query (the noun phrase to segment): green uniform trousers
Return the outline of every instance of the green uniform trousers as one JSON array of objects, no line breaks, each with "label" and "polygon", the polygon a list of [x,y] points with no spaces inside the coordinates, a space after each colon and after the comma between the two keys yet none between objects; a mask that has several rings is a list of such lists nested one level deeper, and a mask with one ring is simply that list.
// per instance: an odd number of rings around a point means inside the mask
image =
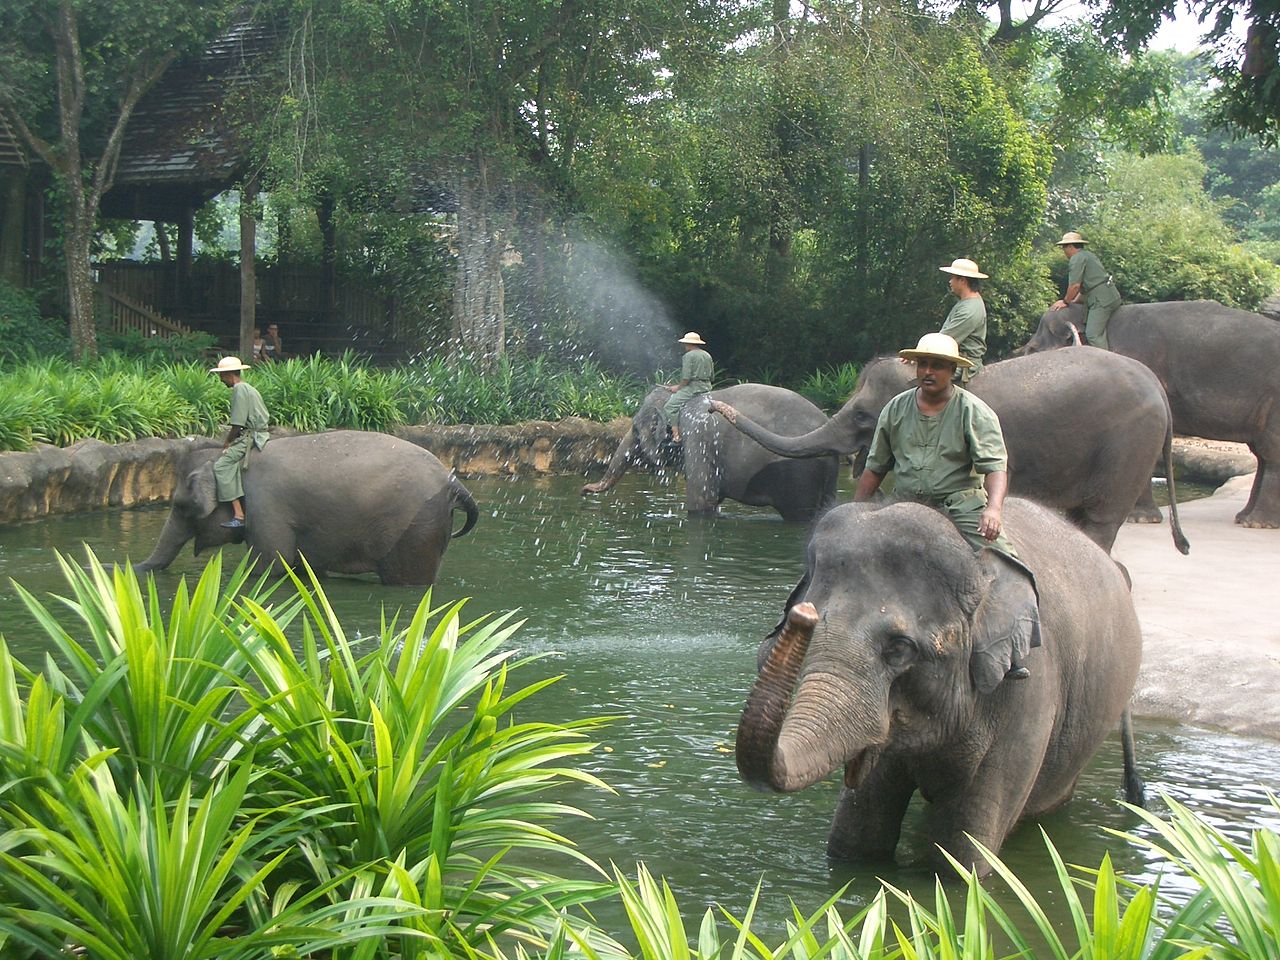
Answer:
[{"label": "green uniform trousers", "polygon": [[244,493],[242,479],[242,474],[247,465],[248,453],[253,444],[253,434],[249,431],[245,431],[227,447],[214,463],[213,471],[215,479],[217,499],[221,502],[229,502],[243,497]]},{"label": "green uniform trousers", "polygon": [[709,385],[689,384],[674,392],[664,406],[663,411],[668,425],[675,426],[681,410],[686,403],[695,396],[711,392]]},{"label": "green uniform trousers", "polygon": [[1087,313],[1085,335],[1088,344],[1102,349],[1108,349],[1108,342],[1106,333],[1108,324],[1111,317],[1120,304],[1119,300],[1103,305],[1088,306]]},{"label": "green uniform trousers", "polygon": [[906,497],[901,499],[924,503],[944,512],[976,553],[984,548],[993,549],[1014,560],[1019,560],[1016,549],[1003,529],[994,541],[987,540],[979,531],[981,516],[987,504],[987,495],[983,488],[976,488],[958,492],[939,500]]}]

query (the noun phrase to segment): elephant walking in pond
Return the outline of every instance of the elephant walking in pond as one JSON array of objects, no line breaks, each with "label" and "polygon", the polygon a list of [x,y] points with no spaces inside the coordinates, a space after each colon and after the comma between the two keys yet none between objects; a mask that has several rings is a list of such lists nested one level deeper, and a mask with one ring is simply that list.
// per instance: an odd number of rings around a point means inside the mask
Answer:
[{"label": "elephant walking in pond", "polygon": [[[1246,443],[1258,462],[1249,500],[1234,520],[1247,527],[1280,528],[1280,364],[1280,322],[1214,302],[1200,301],[1124,305],[1117,309],[1108,324],[1107,336],[1111,352],[1138,360],[1154,372],[1168,395],[1175,430],[1181,435]],[[1023,350],[1030,354],[1079,343],[1085,317],[1083,308],[1075,307],[1045,312],[1036,331]],[[1143,500],[1148,510],[1154,506],[1149,489]]]},{"label": "elephant walking in pond", "polygon": [[[1010,493],[1060,509],[1104,550],[1110,550],[1118,531],[1147,487],[1160,456],[1172,475],[1172,424],[1168,402],[1155,376],[1141,364],[1097,349],[1010,359],[985,366],[968,387],[998,414],[1007,446]],[[852,397],[830,420],[808,433],[793,436],[765,427],[748,414],[731,406],[716,406],[740,430],[774,453],[795,458],[855,453],[855,470],[860,472],[881,410],[892,398],[914,384],[914,368],[894,358],[881,358],[865,366]],[[1175,485],[1169,485],[1171,525],[1175,546],[1185,554],[1189,548],[1178,521]]]},{"label": "elephant walking in pond", "polygon": [[825,416],[814,404],[790,390],[749,382],[692,398],[679,413],[683,442],[677,446],[670,441],[662,408],[672,393],[661,385],[649,393],[633,417],[631,428],[618,445],[601,480],[583,487],[583,494],[605,492],[613,487],[632,463],[658,471],[682,469],[686,484],[686,508],[690,514],[715,514],[724,499],[773,508],[787,521],[807,521],[834,502],[839,465],[834,452],[804,462],[772,454],[709,412],[708,398],[731,403],[780,432],[809,431],[827,421]]},{"label": "elephant walking in pond", "polygon": [[[1005,527],[1037,586],[1001,554],[987,548],[977,555],[942,513],[921,504],[846,504],[829,511],[814,526],[803,579],[792,595],[785,623],[761,647],[762,664],[737,730],[737,765],[743,780],[762,789],[791,792],[816,783],[843,768],[843,784],[828,842],[828,855],[837,860],[892,859],[909,801],[918,790],[928,804],[928,839],[934,868],[947,867],[939,848],[964,863],[987,869],[975,841],[996,853],[1019,820],[1049,812],[1067,801],[1092,754],[1125,713],[1141,660],[1141,633],[1123,570],[1078,530],[1036,503],[1012,498],[1005,502]],[[1021,649],[1038,629],[1043,644],[1025,659],[1032,676],[1023,680],[1004,680],[1014,647]],[[1128,796],[1138,802],[1141,783],[1126,753]]]},{"label": "elephant walking in pond", "polygon": [[[384,584],[428,585],[434,582],[449,541],[470,531],[479,516],[473,496],[430,452],[407,441],[381,433],[338,431],[272,439],[263,450],[252,453],[244,477],[246,524],[242,539],[256,555],[259,569],[282,563],[292,568],[303,556],[317,573],[377,573]],[[191,449],[180,468],[169,515],[151,555],[134,567],[139,573],[168,567],[184,544],[193,539],[195,552],[241,540],[241,532],[220,526],[231,514],[230,505],[216,500],[212,465],[221,448],[211,444]],[[465,512],[465,521],[459,530],[452,530],[454,510]]]}]

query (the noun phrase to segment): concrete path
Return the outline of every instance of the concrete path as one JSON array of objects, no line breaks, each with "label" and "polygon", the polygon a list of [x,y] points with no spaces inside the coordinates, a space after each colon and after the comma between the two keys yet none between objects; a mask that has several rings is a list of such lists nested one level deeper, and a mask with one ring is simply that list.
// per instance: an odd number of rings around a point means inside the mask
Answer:
[{"label": "concrete path", "polygon": [[1130,570],[1134,600],[1144,634],[1144,658],[1134,697],[1134,715],[1166,718],[1243,734],[1280,739],[1280,530],[1245,529],[1232,521],[1245,502],[1253,479],[1251,475],[1233,478],[1209,498],[1180,505],[1179,514],[1192,550],[1185,558],[1174,549],[1167,521],[1159,525],[1126,524],[1120,531],[1112,554]]}]

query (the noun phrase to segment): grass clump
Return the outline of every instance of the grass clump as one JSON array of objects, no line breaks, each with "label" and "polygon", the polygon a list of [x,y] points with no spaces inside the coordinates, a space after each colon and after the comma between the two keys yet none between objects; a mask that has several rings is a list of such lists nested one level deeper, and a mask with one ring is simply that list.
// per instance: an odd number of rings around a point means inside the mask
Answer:
[{"label": "grass clump", "polygon": [[858,365],[847,362],[837,366],[829,366],[817,369],[796,387],[796,391],[808,399],[825,412],[833,413],[845,404],[856,388],[859,372]]}]

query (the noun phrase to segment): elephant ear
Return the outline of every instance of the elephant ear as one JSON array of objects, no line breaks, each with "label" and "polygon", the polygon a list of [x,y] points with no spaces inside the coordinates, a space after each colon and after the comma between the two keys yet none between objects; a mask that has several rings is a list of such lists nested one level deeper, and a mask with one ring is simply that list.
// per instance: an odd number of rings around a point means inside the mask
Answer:
[{"label": "elephant ear", "polygon": [[974,615],[970,664],[971,679],[981,694],[990,694],[999,686],[1009,668],[1041,643],[1038,598],[1034,577],[1030,570],[1020,563],[995,550],[983,549],[977,559],[988,582],[985,594]]},{"label": "elephant ear", "polygon": [[188,474],[186,481],[190,498],[192,514],[200,519],[209,516],[217,508],[216,489],[212,462],[195,470]]}]

